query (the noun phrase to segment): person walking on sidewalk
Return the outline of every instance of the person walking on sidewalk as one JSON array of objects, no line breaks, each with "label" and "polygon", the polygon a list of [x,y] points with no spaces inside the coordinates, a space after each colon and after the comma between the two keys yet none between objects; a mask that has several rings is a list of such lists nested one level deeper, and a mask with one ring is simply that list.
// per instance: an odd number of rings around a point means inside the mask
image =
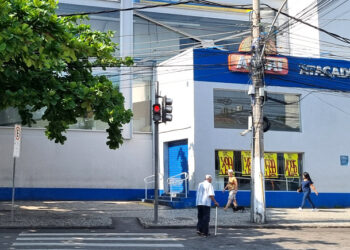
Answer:
[{"label": "person walking on sidewalk", "polygon": [[228,171],[228,176],[229,176],[227,185],[225,187],[223,191],[224,193],[226,189],[230,192],[229,193],[228,202],[224,208],[225,212],[232,204],[233,201],[234,210],[236,210],[238,205],[236,200],[236,196],[238,189],[238,184],[237,180],[235,176],[233,176],[233,171],[234,170],[230,169]]},{"label": "person walking on sidewalk", "polygon": [[304,172],[303,175],[303,181],[301,182],[301,186],[303,194],[303,197],[301,205],[298,210],[302,210],[304,207],[306,199],[311,205],[313,209],[313,211],[317,211],[317,210],[314,204],[311,199],[310,195],[311,193],[311,189],[316,193],[314,194],[318,195],[318,193],[313,183],[309,174],[310,173]]},{"label": "person walking on sidewalk", "polygon": [[196,198],[196,204],[198,212],[197,234],[201,235],[206,237],[209,236],[209,231],[210,213],[211,201],[213,201],[216,206],[219,206],[218,202],[215,200],[214,195],[215,197],[214,189],[211,183],[213,178],[209,175],[205,175],[205,180],[198,185],[197,193]]}]

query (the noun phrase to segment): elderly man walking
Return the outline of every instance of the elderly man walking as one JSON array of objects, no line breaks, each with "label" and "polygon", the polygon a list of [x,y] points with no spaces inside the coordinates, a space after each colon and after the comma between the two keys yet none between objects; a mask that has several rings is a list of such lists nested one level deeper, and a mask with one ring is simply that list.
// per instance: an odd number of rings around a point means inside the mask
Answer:
[{"label": "elderly man walking", "polygon": [[210,175],[206,175],[205,180],[199,184],[197,191],[196,201],[196,205],[198,210],[198,214],[197,233],[198,234],[205,237],[209,236],[209,231],[210,213],[211,201],[213,201],[216,206],[220,206],[217,202],[214,197],[215,196],[214,189],[211,183],[212,182],[212,178]]}]

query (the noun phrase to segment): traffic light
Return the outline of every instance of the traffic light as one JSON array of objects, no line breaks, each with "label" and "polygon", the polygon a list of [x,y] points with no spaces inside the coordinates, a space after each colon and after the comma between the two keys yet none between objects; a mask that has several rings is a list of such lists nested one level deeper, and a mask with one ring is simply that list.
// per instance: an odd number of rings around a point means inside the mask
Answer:
[{"label": "traffic light", "polygon": [[173,102],[171,98],[167,98],[165,95],[162,99],[163,108],[162,109],[162,122],[166,123],[168,121],[172,121],[172,104]]},{"label": "traffic light", "polygon": [[159,104],[154,104],[152,109],[153,117],[153,121],[158,122],[162,119],[161,109],[161,105]]},{"label": "traffic light", "polygon": [[271,125],[270,121],[269,120],[265,115],[263,118],[263,132],[266,132],[270,129]]}]

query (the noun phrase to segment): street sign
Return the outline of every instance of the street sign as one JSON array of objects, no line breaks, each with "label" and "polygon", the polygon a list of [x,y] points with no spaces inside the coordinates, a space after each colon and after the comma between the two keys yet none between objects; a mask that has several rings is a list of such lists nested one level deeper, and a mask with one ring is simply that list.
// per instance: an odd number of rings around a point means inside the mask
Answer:
[{"label": "street sign", "polygon": [[21,137],[21,125],[16,124],[14,130],[14,147],[13,156],[14,158],[18,158],[20,157],[20,153]]}]

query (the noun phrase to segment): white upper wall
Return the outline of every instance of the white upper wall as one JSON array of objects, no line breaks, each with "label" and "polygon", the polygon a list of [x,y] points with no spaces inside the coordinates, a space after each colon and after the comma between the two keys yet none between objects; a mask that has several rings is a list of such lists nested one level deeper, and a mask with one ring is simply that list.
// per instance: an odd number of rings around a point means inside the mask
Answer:
[{"label": "white upper wall", "polygon": [[[133,140],[125,140],[122,146],[117,150],[110,150],[106,144],[106,139],[107,135],[105,132],[76,130],[69,130],[67,133],[67,140],[64,145],[58,144],[48,140],[44,134],[44,129],[36,129],[22,128],[22,135],[21,154],[16,163],[16,186],[30,188],[97,188],[126,189],[143,189],[144,185],[143,178],[152,174],[152,143],[150,134],[134,134]],[[13,149],[14,133],[13,128],[0,128],[0,172],[1,170],[0,183],[1,187],[12,187],[12,172],[13,160],[12,155]]]},{"label": "white upper wall", "polygon": [[160,132],[164,133],[168,131],[187,129],[193,127],[193,116],[194,112],[193,99],[193,50],[188,50],[177,56],[163,62],[158,66],[157,73],[157,77],[160,87],[159,95],[166,96],[173,99],[173,118],[172,122],[160,125]]},{"label": "white upper wall", "polygon": [[[161,123],[159,126],[160,135],[159,136],[159,148],[161,153],[159,154],[160,168],[161,174],[162,172],[167,179],[167,160],[163,156],[167,156],[167,143],[173,141],[188,139],[188,170],[190,177],[190,188],[195,189],[193,182],[193,177],[195,161],[193,144],[194,146],[194,125],[193,74],[193,50],[188,50],[177,56],[165,61],[158,66],[157,71],[157,80],[159,81],[160,89],[160,96],[166,96],[173,99],[173,120],[165,124]],[[166,185],[162,187],[166,189]]]}]

